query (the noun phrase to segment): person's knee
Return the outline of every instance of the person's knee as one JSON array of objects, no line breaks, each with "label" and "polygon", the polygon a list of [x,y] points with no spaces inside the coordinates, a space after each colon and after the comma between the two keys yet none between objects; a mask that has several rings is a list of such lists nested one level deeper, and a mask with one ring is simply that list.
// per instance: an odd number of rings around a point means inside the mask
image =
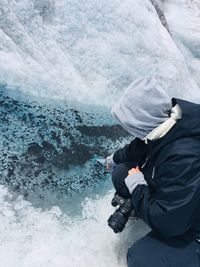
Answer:
[{"label": "person's knee", "polygon": [[145,253],[140,245],[138,247],[138,243],[137,242],[131,246],[128,250],[127,255],[127,263],[128,267],[145,267],[147,266],[147,262],[144,262],[144,253]]},{"label": "person's knee", "polygon": [[117,165],[113,168],[112,175],[112,180],[114,185],[118,183],[122,176],[125,178],[127,173],[128,173],[128,171],[124,164],[122,163],[121,163]]},{"label": "person's knee", "polygon": [[145,267],[149,266],[158,267],[164,267],[165,265],[160,254],[155,253],[155,246],[157,247],[157,251],[159,251],[159,247],[156,244],[156,240],[152,239],[151,237],[151,233],[148,234],[140,239],[132,245],[129,249],[127,253],[127,261],[128,267]]},{"label": "person's knee", "polygon": [[121,164],[116,165],[113,170],[112,175],[112,181],[115,189],[118,194],[125,198],[130,198],[130,194],[127,187],[126,188],[125,181],[124,181],[128,174],[129,168],[125,163],[121,163]]}]

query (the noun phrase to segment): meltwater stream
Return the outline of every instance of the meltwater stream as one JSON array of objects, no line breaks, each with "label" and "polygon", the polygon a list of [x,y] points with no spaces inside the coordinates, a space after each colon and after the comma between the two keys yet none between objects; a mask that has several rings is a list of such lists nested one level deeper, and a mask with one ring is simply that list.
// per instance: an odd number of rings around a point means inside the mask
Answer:
[{"label": "meltwater stream", "polygon": [[[124,88],[137,78],[146,75],[156,75],[162,85],[170,95],[200,102],[198,73],[199,69],[198,48],[196,35],[183,35],[184,29],[180,32],[178,26],[184,22],[179,18],[177,27],[176,19],[180,6],[173,2],[118,0],[102,1],[58,0],[1,0],[0,5],[0,185],[0,251],[1,267],[85,267],[89,265],[93,267],[126,267],[126,252],[128,247],[149,229],[140,221],[130,221],[127,229],[117,236],[107,227],[107,219],[113,211],[110,202],[114,192],[109,175],[95,161],[96,156],[106,156],[129,141],[131,137],[124,132],[111,117],[110,109],[123,92]],[[189,28],[195,29],[200,8],[195,1],[183,1],[182,10],[193,18]]]}]

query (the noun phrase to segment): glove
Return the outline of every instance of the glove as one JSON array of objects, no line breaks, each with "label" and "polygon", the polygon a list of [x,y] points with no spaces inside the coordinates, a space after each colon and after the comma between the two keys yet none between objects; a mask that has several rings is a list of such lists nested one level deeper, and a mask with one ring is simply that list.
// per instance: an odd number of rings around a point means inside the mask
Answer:
[{"label": "glove", "polygon": [[140,172],[139,167],[135,167],[137,168],[133,168],[128,172],[129,174],[125,179],[125,183],[130,193],[131,194],[132,194],[134,190],[137,186],[138,185],[147,185],[147,183],[142,172]]},{"label": "glove", "polygon": [[105,166],[106,164],[106,168],[109,172],[116,164],[113,159],[113,155],[115,154],[113,154],[111,155],[107,157],[106,156]]}]

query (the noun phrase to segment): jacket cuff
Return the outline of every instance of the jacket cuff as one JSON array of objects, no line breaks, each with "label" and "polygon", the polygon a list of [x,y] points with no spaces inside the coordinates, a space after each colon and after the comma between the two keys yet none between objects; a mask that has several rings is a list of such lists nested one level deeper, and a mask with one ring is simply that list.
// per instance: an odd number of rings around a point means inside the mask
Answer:
[{"label": "jacket cuff", "polygon": [[125,179],[125,183],[130,193],[131,194],[132,194],[134,190],[137,186],[138,185],[147,185],[146,180],[145,181],[144,176],[142,172],[139,172],[135,173],[126,177]]}]

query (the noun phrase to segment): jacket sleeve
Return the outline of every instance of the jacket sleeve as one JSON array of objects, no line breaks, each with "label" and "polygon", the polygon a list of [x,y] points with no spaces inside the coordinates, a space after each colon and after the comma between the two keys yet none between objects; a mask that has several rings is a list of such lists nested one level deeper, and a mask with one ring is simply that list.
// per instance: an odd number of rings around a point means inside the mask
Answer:
[{"label": "jacket sleeve", "polygon": [[200,170],[199,157],[195,157],[194,155],[187,155],[187,158],[184,154],[171,157],[163,163],[155,173],[156,191],[151,194],[147,185],[138,185],[133,192],[132,197],[132,203],[137,215],[149,225],[151,229],[155,231],[164,238],[168,238],[180,235],[189,230],[192,225],[195,211],[200,203]]},{"label": "jacket sleeve", "polygon": [[117,164],[127,162],[132,162],[139,163],[142,158],[143,157],[146,150],[146,146],[145,142],[138,138],[135,138],[133,141],[123,147],[124,148],[119,149],[114,153],[113,158],[114,162]]}]

